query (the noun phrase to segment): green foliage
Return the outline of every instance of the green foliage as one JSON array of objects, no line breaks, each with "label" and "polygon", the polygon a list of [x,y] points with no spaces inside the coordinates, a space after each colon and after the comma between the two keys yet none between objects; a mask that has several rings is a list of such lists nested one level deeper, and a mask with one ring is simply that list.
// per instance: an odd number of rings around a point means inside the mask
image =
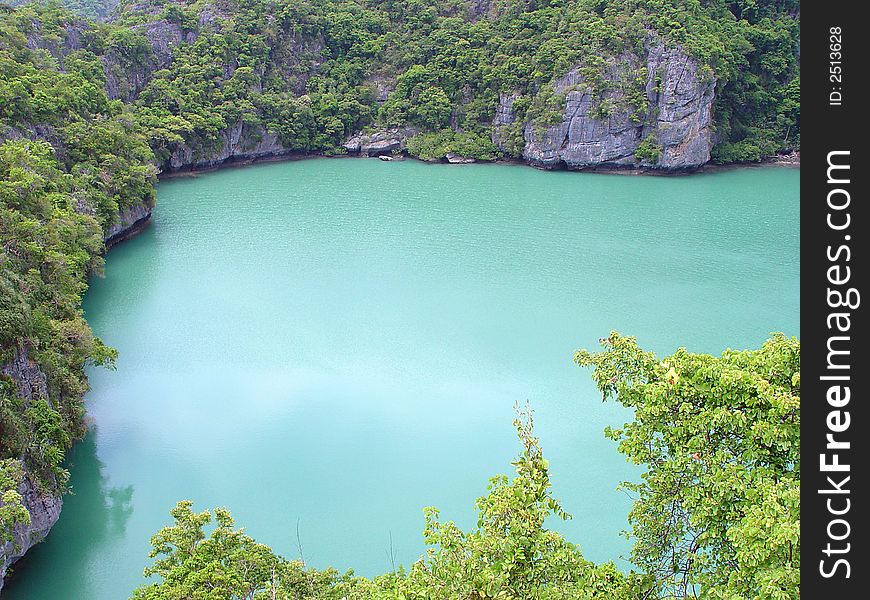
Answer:
[{"label": "green foliage", "polygon": [[[30,307],[20,289],[21,280],[15,273],[2,270],[0,274],[0,348],[11,348],[15,341],[30,334],[32,330],[32,323]],[[0,356],[0,363],[10,359],[11,356]]]},{"label": "green foliage", "polygon": [[635,123],[642,124],[645,120],[650,109],[650,103],[646,93],[646,87],[649,76],[648,67],[642,67],[633,76],[628,78],[626,89],[623,90],[625,97],[625,101],[629,109],[632,113],[632,118]]},{"label": "green foliage", "polygon": [[609,98],[604,98],[595,105],[589,113],[591,117],[597,120],[606,120],[613,116],[617,108],[615,101]]},{"label": "green foliage", "polygon": [[437,85],[438,76],[421,65],[414,65],[398,77],[395,90],[380,109],[380,119],[387,125],[393,126],[409,123],[431,130],[437,130],[447,126],[452,110],[452,102],[444,90]]},{"label": "green foliage", "polygon": [[539,129],[558,124],[562,121],[565,107],[565,93],[560,94],[555,91],[552,85],[546,83],[533,98],[528,106],[525,115],[527,121],[531,122],[536,129]]},{"label": "green foliage", "polygon": [[[138,588],[132,597],[137,600],[187,598],[223,600],[233,598],[273,598],[287,600],[299,598],[342,599],[356,585],[352,574],[340,575],[335,570],[317,571],[306,569],[300,561],[288,561],[274,555],[270,548],[258,543],[235,527],[228,510],[217,508],[213,515],[208,511],[193,513],[191,501],[181,501],[170,512],[175,524],[164,528],[152,537],[150,556],[156,559],[153,565],[144,570],[145,576],[159,575],[161,582]],[[213,522],[215,526],[207,537],[204,529]]]},{"label": "green foliage", "polygon": [[662,598],[685,598],[700,590],[701,597],[713,599],[782,599],[799,597],[800,387],[800,342],[777,333],[757,351],[726,351],[720,358],[680,350],[662,361],[638,347],[635,340],[613,332],[604,342],[604,352],[579,351],[575,357],[577,364],[594,367],[593,377],[607,399],[613,397],[634,411],[634,421],[607,433],[631,461],[647,468],[639,483],[624,484],[637,498],[629,517],[635,542],[632,554],[633,562],[651,575]]},{"label": "green foliage", "polygon": [[108,18],[119,3],[119,0],[4,0],[7,5],[14,6],[20,6],[28,3],[37,2],[48,4],[58,4],[63,6],[79,16],[95,20],[104,20]]},{"label": "green foliage", "polygon": [[24,467],[37,490],[54,492],[63,489],[68,475],[61,465],[65,452],[84,429],[82,396],[87,389],[85,370],[87,364],[111,365],[116,353],[94,337],[79,308],[90,276],[99,274],[102,266],[103,238],[125,207],[153,203],[154,157],[135,126],[129,108],[107,97],[100,58],[86,48],[55,54],[28,46],[27,35],[37,28],[41,42],[52,49],[63,47],[66,24],[82,25],[56,4],[19,8],[0,22],[0,174],[0,324],[0,366],[15,361],[23,368],[45,376],[45,387],[19,390],[11,377],[0,377],[0,461],[12,460]]},{"label": "green foliage", "polygon": [[445,130],[440,132],[417,135],[408,141],[408,151],[411,155],[424,160],[439,160],[451,153],[464,157],[488,161],[495,160],[500,154],[498,148],[494,145],[489,137],[474,133],[461,133],[450,130]]},{"label": "green foliage", "polygon": [[30,523],[30,515],[23,503],[21,495],[18,488],[22,478],[21,466],[19,462],[11,459],[0,459],[0,545],[12,540],[12,528],[17,525],[26,525]]},{"label": "green foliage", "polygon": [[635,157],[643,163],[651,164],[655,164],[661,155],[662,149],[656,142],[652,135],[648,135],[638,146],[635,152]]},{"label": "green foliage", "polygon": [[204,530],[212,521],[211,512],[192,513],[190,501],[180,501],[171,512],[175,522],[152,537],[150,557],[158,559],[144,571],[146,576],[158,575],[162,580],[136,590],[134,600],[158,599],[301,598],[335,599],[372,598],[383,600],[427,600],[432,598],[481,599],[626,599],[642,588],[643,578],[623,575],[612,563],[597,566],[583,558],[578,548],[544,526],[547,519],[553,516],[564,519],[570,518],[550,492],[549,466],[533,433],[532,412],[527,409],[514,422],[523,450],[514,462],[515,477],[498,476],[491,479],[487,494],[476,501],[479,517],[476,530],[463,532],[452,522],[441,522],[437,508],[426,508],[424,537],[429,550],[407,572],[402,568],[369,581],[329,569],[322,571],[308,569],[299,561],[287,561],[235,528],[226,509],[215,509],[216,526],[207,538]]},{"label": "green foliage", "polygon": [[[159,161],[165,164],[177,150],[201,159],[220,150],[228,131],[241,127],[242,146],[254,146],[266,132],[276,133],[285,147],[302,152],[336,153],[351,134],[363,129],[413,125],[424,132],[456,131],[490,136],[499,94],[513,92],[528,100],[524,116],[538,128],[560,123],[565,103],[564,90],[556,94],[557,80],[575,66],[594,98],[593,117],[603,119],[625,110],[641,125],[649,110],[645,67],[614,77],[614,57],[643,54],[652,36],[681,47],[701,62],[701,73],[718,80],[716,115],[718,145],[713,156],[720,162],[752,160],[799,146],[798,20],[792,3],[757,2],[750,5],[716,0],[702,3],[679,0],[580,0],[549,2],[505,0],[492,4],[482,16],[464,0],[398,2],[367,0],[311,0],[289,3],[254,0],[162,3],[150,0],[122,5],[115,25],[103,27],[87,48],[95,56],[109,57],[106,75],[116,80],[122,98],[132,97],[137,127],[144,133]],[[185,36],[168,61],[157,65],[142,25],[177,26]],[[509,154],[516,155],[518,126],[499,135]],[[99,87],[104,77],[91,64],[86,80]],[[72,99],[57,98],[30,110],[62,105]],[[618,104],[605,92],[618,92]],[[62,26],[50,33],[63,38]]]},{"label": "green foliage", "polygon": [[607,433],[630,460],[647,468],[639,483],[623,484],[638,497],[629,516],[635,541],[632,558],[643,572],[623,574],[611,563],[596,565],[584,559],[578,548],[544,526],[549,517],[570,518],[550,492],[549,465],[534,434],[531,411],[520,413],[514,424],[523,450],[514,462],[515,477],[495,476],[476,505],[479,512],[477,527],[467,532],[441,519],[437,508],[424,509],[426,554],[411,566],[370,580],[305,568],[301,562],[284,560],[234,527],[225,509],[215,510],[217,526],[207,538],[204,529],[213,521],[210,512],[192,513],[190,502],[180,502],[171,513],[176,522],[151,538],[155,562],[144,574],[161,576],[161,581],[138,589],[133,598],[375,598],[382,600],[449,598],[468,600],[496,599],[583,599],[634,600],[638,598],[738,600],[799,598],[800,533],[799,528],[799,343],[776,334],[757,351],[725,351],[721,358],[679,351],[662,361],[638,347],[634,339],[612,332],[601,353],[577,352],[577,363],[594,367],[593,377],[606,398],[614,397],[635,412],[634,422]]},{"label": "green foliage", "polygon": [[[567,92],[562,77],[575,67],[595,102],[594,117],[603,119],[624,110],[640,125],[649,111],[644,68],[613,80],[614,57],[641,56],[653,37],[682,48],[701,63],[701,76],[716,79],[717,162],[748,161],[800,146],[800,84],[797,54],[799,4],[794,0],[553,0],[500,0],[483,4],[457,0],[303,0],[286,3],[267,0],[124,1],[112,23],[90,23],[50,0],[0,12],[0,366],[15,360],[45,374],[45,389],[23,395],[9,376],[0,378],[0,457],[4,514],[0,532],[22,517],[12,490],[18,481],[9,461],[18,462],[34,476],[37,488],[56,490],[64,487],[63,453],[84,430],[82,397],[87,389],[86,365],[112,365],[116,353],[93,336],[79,308],[89,277],[100,274],[105,237],[127,208],[153,205],[155,171],[179,156],[210,157],[232,138],[249,150],[271,133],[289,150],[339,154],[346,139],[358,130],[411,125],[422,132],[408,143],[412,155],[435,160],[452,153],[489,161],[502,155],[491,141],[493,117],[501,94],[512,95],[515,120],[495,132],[506,155],[521,155],[525,122],[539,128],[562,122]],[[656,474],[637,489],[643,498],[633,512],[637,563],[655,577],[659,590],[699,585],[713,597],[790,594],[798,580],[792,557],[798,555],[793,518],[797,511],[795,463],[767,464],[762,448],[770,441],[791,460],[797,443],[786,435],[793,412],[764,420],[749,403],[741,413],[764,443],[743,435],[705,397],[693,399],[723,432],[725,455],[706,447],[699,455],[730,496],[714,510],[702,493],[713,493],[692,461],[698,486],[676,488],[669,478],[686,465],[675,443],[700,443],[675,422],[660,434],[664,450],[646,456],[620,433],[624,451]],[[611,567],[591,567],[569,544],[534,525],[548,505],[546,470],[523,433],[525,453],[513,482],[498,478],[481,504],[481,529],[465,534],[428,512],[427,540],[440,550],[402,575],[387,576],[376,584],[379,597],[422,597],[446,589],[470,596],[588,597],[625,584]],[[235,545],[258,556],[257,587],[246,588],[231,564],[218,595],[277,589],[287,597],[357,586],[354,579],[276,559],[233,530],[227,514],[218,514],[220,540],[194,544],[206,552]],[[679,493],[678,526],[663,533],[653,520],[666,493]],[[66,0],[63,4],[90,18],[104,18],[114,0]],[[498,520],[516,492],[523,501],[510,508],[529,518],[521,541],[512,536],[523,524]],[[756,519],[782,517],[783,526],[762,549]],[[196,577],[167,563],[154,573],[196,585]],[[640,144],[637,159],[654,163],[660,151],[650,137]],[[680,560],[669,565],[655,543],[681,548]],[[697,548],[687,555],[676,532],[695,537]],[[444,573],[474,573],[453,588]],[[752,380],[763,372],[731,362]],[[641,406],[630,386],[619,399]],[[543,496],[528,495],[527,485],[543,486]],[[721,382],[717,386],[742,402],[746,399]],[[203,557],[183,559],[188,571]],[[500,538],[490,520],[508,528]],[[671,396],[652,396],[664,406]],[[638,426],[626,432],[659,431]],[[736,486],[750,481],[752,493]],[[653,382],[655,369],[642,375]]]},{"label": "green foliage", "polygon": [[800,148],[800,75],[796,49],[799,43],[799,22],[792,2],[782,4],[771,1],[752,2],[752,6],[743,2],[737,12],[741,17],[732,30],[743,45],[741,54],[728,75],[718,86],[715,113],[720,141],[713,153],[713,159],[720,163],[756,161],[779,152]]},{"label": "green foliage", "polygon": [[549,463],[543,456],[538,439],[533,436],[532,412],[526,409],[514,422],[523,452],[513,463],[515,475],[511,481],[505,475],[491,478],[487,495],[476,500],[479,513],[477,529],[464,533],[452,522],[440,522],[438,509],[427,507],[424,537],[429,549],[424,557],[414,564],[406,576],[386,576],[375,581],[391,590],[390,597],[423,599],[428,598],[506,598],[527,599],[610,598],[625,597],[630,581],[610,563],[598,567],[583,558],[578,547],[568,542],[559,534],[546,529],[545,522],[548,517],[570,518],[550,492]]}]

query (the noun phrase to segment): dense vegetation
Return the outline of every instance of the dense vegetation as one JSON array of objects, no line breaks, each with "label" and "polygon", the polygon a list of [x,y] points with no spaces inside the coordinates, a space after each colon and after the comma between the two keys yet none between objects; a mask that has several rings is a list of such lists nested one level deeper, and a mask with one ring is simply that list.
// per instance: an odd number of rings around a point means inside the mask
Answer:
[{"label": "dense vegetation", "polygon": [[[559,114],[564,98],[552,96],[551,82],[576,64],[599,95],[611,84],[602,75],[607,58],[642,49],[652,33],[684,48],[719,79],[716,109],[719,142],[713,156],[724,162],[755,160],[799,144],[799,76],[797,64],[798,2],[747,2],[663,0],[495,0],[491,2],[445,1],[309,0],[284,4],[261,0],[221,1],[203,13],[203,2],[171,5],[161,11],[140,2],[123,13],[119,23],[134,25],[162,18],[196,34],[196,40],[177,54],[168,68],[157,71],[137,99],[142,121],[161,160],[180,139],[207,151],[223,130],[239,121],[280,133],[283,144],[304,151],[342,152],[341,143],[357,129],[410,125],[448,138],[461,132],[464,152],[485,159],[498,155],[489,140],[493,116],[501,91],[521,94],[514,106],[519,117],[546,123]],[[411,147],[425,157],[434,149],[431,138]],[[613,107],[601,106],[602,116]],[[379,102],[381,91],[390,92]]]},{"label": "dense vegetation", "polygon": [[550,493],[549,466],[533,433],[531,411],[521,412],[515,424],[523,450],[513,464],[516,476],[491,478],[487,495],[477,500],[478,526],[464,533],[451,522],[442,522],[438,510],[427,507],[424,537],[429,551],[410,567],[369,580],[329,570],[307,569],[301,561],[283,559],[236,528],[226,509],[214,510],[215,527],[207,537],[204,529],[213,521],[211,512],[194,513],[190,501],[181,502],[170,512],[175,522],[152,537],[154,564],[145,570],[145,576],[158,575],[161,580],[137,590],[134,599],[240,598],[517,599],[593,599],[682,598],[788,600],[799,598],[799,507],[800,349],[797,340],[775,335],[758,351],[726,352],[719,358],[680,351],[662,361],[637,347],[636,340],[613,333],[605,341],[602,353],[577,352],[577,363],[594,367],[593,376],[606,399],[613,397],[636,412],[633,422],[609,433],[629,460],[646,467],[640,482],[624,484],[637,498],[630,516],[634,546],[631,558],[641,571],[623,574],[610,563],[598,566],[584,559],[578,548],[544,526],[547,516],[569,518]]},{"label": "dense vegetation", "polygon": [[[403,125],[421,133],[407,145],[413,155],[432,160],[449,152],[488,160],[521,154],[522,137],[498,148],[491,139],[493,117],[501,92],[518,95],[512,106],[519,119],[546,125],[559,119],[564,102],[552,82],[576,66],[599,96],[612,84],[603,75],[606,62],[626,52],[641,52],[650,38],[681,46],[717,81],[715,115],[718,139],[713,158],[723,162],[754,160],[800,145],[797,0],[298,0],[219,0],[137,1],[75,0],[19,5],[19,0],[0,5],[0,368],[0,546],[12,525],[29,519],[17,490],[24,476],[41,492],[58,493],[65,488],[64,453],[84,431],[82,402],[87,364],[111,365],[115,354],[92,335],[79,308],[89,277],[100,274],[105,240],[125,210],[153,204],[156,172],[180,156],[206,157],[215,154],[232,134],[251,147],[271,135],[285,148],[300,152],[343,153],[345,140],[356,132]],[[688,498],[680,508],[681,532],[711,551],[672,565],[687,581],[717,587],[728,569],[760,567],[739,550],[752,542],[752,528],[724,532],[684,521],[700,500]],[[488,528],[466,536],[433,518],[426,537],[443,550],[405,575],[392,577],[391,589],[430,590],[454,568],[470,573],[497,542]],[[744,498],[721,515],[729,524],[749,510],[793,511],[788,463],[779,457],[751,487],[759,498]],[[562,542],[545,535],[538,542],[558,545],[549,559],[591,573],[582,558]],[[546,473],[519,471],[517,481],[494,487],[493,503],[511,486],[545,485]],[[635,561],[658,580],[668,565],[643,548]],[[556,567],[542,566],[522,575],[547,589]],[[556,506],[542,496],[526,508],[534,518]],[[626,453],[634,460],[667,464],[673,457],[635,455],[623,441]],[[760,563],[781,565],[780,546],[772,545]],[[524,435],[525,460],[539,460],[530,432]],[[639,148],[639,158],[654,159],[658,149],[651,139]],[[19,390],[13,373],[27,372],[35,383]],[[649,532],[651,514],[638,509],[633,518]],[[628,89],[626,99],[639,112],[645,99]],[[482,514],[498,520],[498,510],[483,502]],[[593,583],[568,578],[564,590]],[[596,112],[604,118],[612,108],[601,102]],[[237,539],[224,515],[224,535]],[[733,453],[761,450],[733,447]]]},{"label": "dense vegetation", "polygon": [[[0,494],[3,498],[4,521],[28,517],[19,511],[8,511],[6,507],[21,503],[16,491],[25,464],[31,481],[40,491],[62,490],[67,476],[60,463],[73,440],[84,432],[82,397],[88,386],[83,369],[87,363],[110,364],[115,353],[95,339],[81,314],[80,303],[87,286],[87,277],[101,271],[104,234],[122,209],[133,203],[152,203],[154,169],[149,148],[135,128],[128,109],[120,101],[110,101],[94,73],[100,69],[96,58],[83,52],[66,55],[63,70],[51,54],[29,49],[19,20],[34,16],[26,11],[4,14],[0,24],[0,228],[3,249],[0,258],[0,366],[13,364],[46,379],[22,398],[11,375],[0,375]],[[39,11],[45,36],[57,35],[69,16],[58,11]],[[8,527],[0,528],[0,543],[7,537]]]},{"label": "dense vegetation", "polygon": [[[73,13],[86,18],[100,21],[108,19],[118,5],[120,0],[63,0],[62,4]],[[14,7],[26,4],[31,0],[6,0],[6,4]]]},{"label": "dense vegetation", "polygon": [[[305,0],[293,3],[264,0],[180,0],[168,3],[155,0],[123,1],[111,25],[89,26],[72,53],[75,63],[67,64],[67,49],[46,47],[59,59],[58,68],[77,72],[132,105],[138,129],[144,133],[161,164],[182,144],[201,157],[217,151],[227,130],[242,125],[253,142],[267,131],[278,135],[283,146],[303,152],[341,153],[344,140],[361,129],[407,125],[434,134],[411,145],[411,151],[423,157],[440,156],[456,145],[469,155],[487,159],[519,153],[522,146],[496,149],[489,139],[500,92],[520,95],[514,106],[518,118],[546,124],[559,115],[565,98],[554,95],[552,82],[576,65],[599,97],[613,84],[604,75],[606,63],[627,52],[641,53],[653,37],[681,47],[718,80],[715,114],[718,141],[713,158],[723,162],[754,160],[800,145],[797,0],[737,2],[722,0],[411,0]],[[63,21],[55,9],[30,9],[13,18],[21,32],[60,42],[70,33],[57,25],[35,30],[33,24]],[[626,102],[641,114],[645,100],[634,90],[626,90]],[[596,112],[604,117],[615,108],[602,101]]]}]

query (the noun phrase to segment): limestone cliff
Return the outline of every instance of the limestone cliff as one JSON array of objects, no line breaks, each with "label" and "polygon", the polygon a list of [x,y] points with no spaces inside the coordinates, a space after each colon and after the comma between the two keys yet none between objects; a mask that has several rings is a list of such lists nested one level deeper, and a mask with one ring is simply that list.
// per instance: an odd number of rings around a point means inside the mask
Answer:
[{"label": "limestone cliff", "polygon": [[[716,82],[711,72],[678,48],[668,46],[651,32],[642,49],[615,56],[593,57],[596,66],[578,65],[548,86],[528,95],[533,105],[548,93],[563,103],[559,120],[520,118],[512,106],[519,94],[502,92],[492,124],[492,142],[509,156],[520,156],[531,165],[547,168],[636,167],[666,170],[692,169],[709,162],[713,141],[713,105]],[[205,142],[192,137],[172,144],[159,166],[166,171],[216,167],[222,163],[303,152],[266,127],[240,119],[218,132],[216,138]],[[221,30],[224,17],[217,5],[206,5],[194,30],[185,30],[161,18],[133,28],[147,38],[150,48],[148,61],[125,70],[112,54],[103,57],[108,95],[128,101],[146,85],[149,74],[170,64],[177,46],[194,42],[201,32]],[[326,59],[324,39],[316,35],[287,34],[273,41],[267,71],[258,71],[254,79],[258,92],[264,76],[281,78],[297,97],[304,95],[306,82]],[[355,133],[344,142],[344,149],[351,155],[372,156],[405,151],[407,139],[418,132],[412,127],[403,127]],[[370,75],[366,82],[375,92],[376,103],[381,104],[395,86],[395,76]],[[471,13],[479,17],[491,10],[488,2],[476,2]],[[237,66],[232,61],[224,65],[224,77],[231,78]],[[150,4],[143,11],[154,12]]]},{"label": "limestone cliff", "polygon": [[[29,474],[28,465],[22,461],[23,480],[18,488],[24,506],[30,514],[30,524],[14,526],[12,533],[13,541],[0,544],[0,591],[8,569],[34,546],[45,538],[59,518],[63,503],[62,494],[58,491],[42,490],[37,488]],[[46,399],[52,405],[46,376],[28,354],[27,348],[15,348],[12,359],[5,364],[0,365],[0,376],[8,378],[14,383],[16,395],[23,400],[25,407],[36,398]],[[149,222],[153,206],[144,202],[121,210],[117,221],[104,236],[107,248],[134,235]]]},{"label": "limestone cliff", "polygon": [[45,538],[59,518],[63,502],[61,495],[37,491],[30,478],[25,475],[24,480],[18,490],[23,500],[23,504],[30,514],[30,525],[17,525],[13,530],[13,541],[5,544],[0,544],[0,592],[3,587],[3,580],[11,566],[26,554],[28,550]]},{"label": "limestone cliff", "polygon": [[196,32],[182,30],[178,25],[162,20],[153,22],[131,27],[131,31],[141,34],[148,40],[150,50],[145,58],[138,60],[129,60],[121,50],[111,49],[101,57],[105,78],[105,89],[109,99],[119,99],[126,102],[133,101],[147,83],[152,73],[169,65],[172,60],[174,48],[183,43],[193,43],[197,36]]},{"label": "limestone cliff", "polygon": [[[24,504],[30,515],[30,525],[16,525],[12,532],[13,540],[4,544],[0,543],[0,591],[3,586],[3,580],[9,567],[22,557],[33,546],[44,539],[59,518],[63,501],[60,493],[37,489],[28,474],[27,465],[23,465],[24,478],[18,489]],[[14,353],[12,360],[6,364],[0,365],[0,375],[8,377],[14,382],[17,396],[24,401],[25,405],[34,399],[41,398],[49,399],[46,378],[37,365],[28,355],[26,349],[18,348]]]},{"label": "limestone cliff", "polygon": [[266,131],[259,127],[250,127],[239,121],[232,126],[219,132],[221,141],[218,150],[209,150],[195,149],[191,144],[185,143],[176,144],[169,159],[162,167],[168,170],[175,171],[186,169],[190,169],[214,167],[231,160],[249,160],[271,156],[277,156],[293,152],[292,148],[285,147],[280,141],[278,135],[272,132]]},{"label": "limestone cliff", "polygon": [[119,213],[117,220],[104,235],[104,239],[107,249],[116,244],[133,236],[146,226],[150,220],[153,208],[151,204],[147,202],[143,202],[122,209]]},{"label": "limestone cliff", "polygon": [[533,120],[519,122],[513,106],[519,94],[502,94],[493,123],[493,142],[504,150],[509,148],[511,133],[522,132],[522,157],[532,165],[548,168],[635,167],[675,170],[696,168],[708,162],[714,141],[712,115],[715,81],[710,74],[679,49],[650,43],[643,57],[626,54],[609,60],[604,67],[604,90],[594,90],[594,83],[586,79],[578,66],[553,85],[555,97],[564,97],[564,107],[558,122],[542,124]]}]

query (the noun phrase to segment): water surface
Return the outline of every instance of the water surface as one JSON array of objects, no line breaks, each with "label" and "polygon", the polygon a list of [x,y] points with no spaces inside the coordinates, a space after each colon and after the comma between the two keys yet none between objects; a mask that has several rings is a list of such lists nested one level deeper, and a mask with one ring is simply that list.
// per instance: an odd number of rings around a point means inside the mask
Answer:
[{"label": "water surface", "polygon": [[586,371],[572,365],[572,353],[615,328],[662,354],[682,346],[705,353],[759,345],[772,330],[799,335],[799,171],[780,168],[747,169],[669,178],[536,171],[527,167],[320,159],[248,167],[162,182],[153,226],[108,254],[105,278],[94,281],[85,301],[86,316],[97,334],[120,352],[116,371],[94,370],[86,405],[95,427],[70,456],[73,489],[54,532],[19,569],[8,590],[8,598],[119,600],[141,583],[151,535],[170,520],[166,512],[180,499],[192,499],[197,509],[226,505],[249,533],[288,557],[298,557],[297,528],[307,562],[374,575],[391,569],[390,539],[397,563],[408,565],[422,553],[423,506],[434,505],[465,528],[475,524],[473,505],[491,475],[507,472],[518,447],[511,424],[513,403],[529,401],[536,411],[536,426],[552,468],[555,493],[575,519],[557,527],[593,561],[619,559],[630,547],[621,536],[630,502],[615,486],[636,473],[602,434],[605,425],[621,425],[629,417],[617,404],[603,404]]}]

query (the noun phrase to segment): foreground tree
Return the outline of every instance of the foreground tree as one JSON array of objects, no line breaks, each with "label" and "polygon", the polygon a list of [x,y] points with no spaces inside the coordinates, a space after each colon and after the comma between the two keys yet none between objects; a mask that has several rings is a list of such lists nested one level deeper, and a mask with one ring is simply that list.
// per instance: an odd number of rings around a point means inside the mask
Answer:
[{"label": "foreground tree", "polygon": [[[21,482],[22,476],[20,464],[13,460],[5,459],[0,461],[0,549],[7,542],[13,541],[12,528],[16,525],[30,525],[30,515],[23,503],[21,495],[17,489]],[[0,559],[5,558],[0,552]]]},{"label": "foreground tree", "polygon": [[463,533],[453,522],[440,523],[438,509],[427,507],[424,536],[430,550],[406,572],[402,569],[370,581],[329,569],[321,571],[306,568],[302,562],[285,560],[234,527],[233,521],[226,509],[215,509],[216,527],[207,538],[204,529],[212,523],[211,512],[193,513],[190,501],[180,501],[170,513],[176,522],[151,538],[153,565],[144,570],[146,576],[159,575],[163,580],[135,591],[134,600],[327,599],[377,598],[381,600],[446,599],[479,600],[488,598],[506,600],[534,599],[547,600],[634,598],[629,590],[636,580],[620,573],[612,563],[597,566],[583,558],[578,547],[543,526],[549,516],[569,517],[550,493],[549,464],[543,457],[538,439],[533,436],[531,411],[525,411],[514,421],[523,451],[513,464],[517,474],[511,481],[504,474],[491,479],[488,494],[476,502],[480,514],[477,529]]},{"label": "foreground tree", "polygon": [[[151,538],[152,550],[149,557],[156,558],[154,564],[144,570],[146,578],[157,574],[162,581],[137,589],[132,598],[138,600],[245,600],[262,599],[285,600],[306,598],[333,599],[345,598],[358,586],[351,574],[342,576],[332,569],[321,571],[306,569],[302,561],[289,561],[275,555],[269,547],[258,543],[240,529],[235,529],[233,519],[226,509],[216,508],[213,515],[208,511],[193,513],[191,501],[181,501],[170,511],[175,523],[162,529]],[[204,530],[214,522],[215,527],[208,537]]]},{"label": "foreground tree", "polygon": [[594,366],[593,377],[606,399],[613,397],[634,411],[634,422],[606,432],[632,462],[646,466],[640,482],[623,484],[638,497],[629,516],[634,541],[632,560],[656,581],[652,591],[665,598],[755,599],[785,600],[799,597],[800,385],[800,344],[777,333],[757,351],[726,351],[720,358],[680,350],[663,361],[638,347],[635,339],[614,333],[602,342],[604,352],[579,351],[574,358],[581,366]]},{"label": "foreground tree", "polygon": [[315,599],[449,600],[617,600],[706,598],[712,600],[789,600],[799,598],[799,430],[800,342],[776,334],[759,350],[725,353],[720,357],[687,353],[683,348],[663,361],[638,347],[635,339],[614,333],[603,341],[603,352],[579,351],[575,362],[594,367],[593,377],[606,398],[614,397],[634,411],[634,421],[607,433],[630,460],[647,468],[639,481],[623,485],[638,497],[629,516],[635,543],[631,557],[642,573],[623,574],[611,563],[596,565],[584,559],[578,547],[544,526],[549,517],[571,518],[551,494],[549,465],[533,432],[532,412],[527,409],[513,421],[523,450],[513,463],[516,475],[491,478],[487,495],[477,499],[478,525],[470,532],[461,531],[452,521],[442,522],[437,508],[427,508],[424,535],[428,550],[407,572],[403,569],[370,580],[307,568],[301,561],[287,561],[236,528],[226,509],[215,510],[216,527],[207,538],[204,530],[212,521],[211,512],[192,513],[190,501],[180,502],[171,513],[176,522],[152,537],[154,564],[145,571],[146,576],[159,575],[163,581],[138,589],[133,600]]},{"label": "foreground tree", "polygon": [[560,534],[546,529],[544,524],[547,517],[571,518],[551,494],[548,461],[543,457],[538,438],[534,437],[532,413],[528,408],[514,422],[523,451],[513,463],[516,475],[511,481],[504,475],[491,478],[487,495],[478,499],[476,505],[479,511],[478,527],[470,532],[463,532],[452,522],[441,523],[437,508],[426,508],[425,542],[429,548],[426,555],[414,564],[407,576],[386,576],[375,581],[391,593],[382,597],[423,600],[432,598],[481,599],[604,599],[627,598],[629,587],[635,578],[626,578],[611,562],[598,566],[584,559],[578,547],[566,541]]}]

